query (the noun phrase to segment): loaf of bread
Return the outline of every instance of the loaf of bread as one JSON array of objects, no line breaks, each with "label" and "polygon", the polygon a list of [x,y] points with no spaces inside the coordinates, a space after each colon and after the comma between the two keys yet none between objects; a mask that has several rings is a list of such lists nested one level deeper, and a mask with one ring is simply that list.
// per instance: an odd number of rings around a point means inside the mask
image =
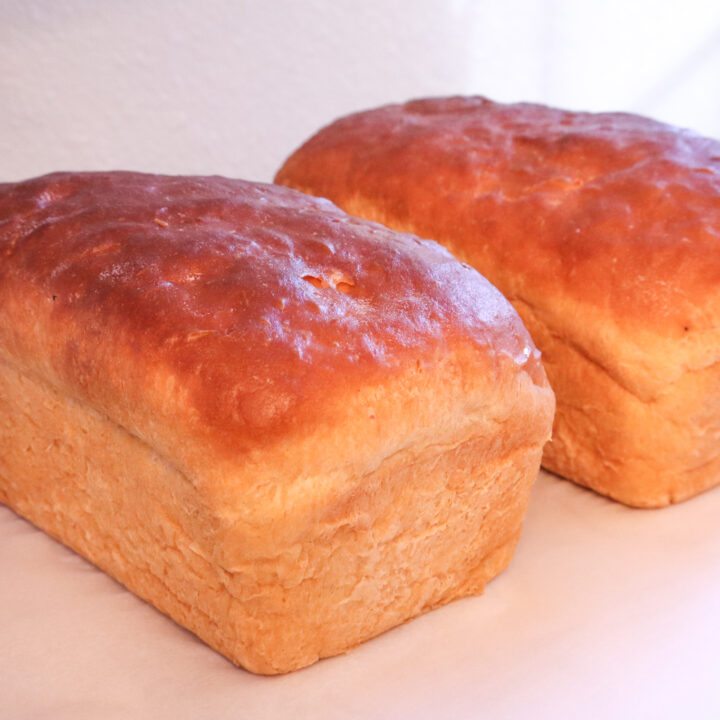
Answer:
[{"label": "loaf of bread", "polygon": [[513,308],[493,286],[438,245],[348,216],[330,203],[282,187],[218,178],[169,177],[128,173],[61,173],[0,187],[0,500],[81,554],[235,662],[255,672],[271,674],[293,670],[341,652],[416,615],[461,596],[476,593],[510,561],[551,422],[555,402],[534,345]]},{"label": "loaf of bread", "polygon": [[275,181],[332,200],[348,212],[439,241],[493,282],[512,301],[539,347],[559,404],[552,438],[542,460],[546,468],[631,506],[657,507],[688,498],[720,482],[720,143],[635,115],[574,113],[531,104],[501,105],[479,97],[417,100],[345,117],[322,130],[288,159]]}]

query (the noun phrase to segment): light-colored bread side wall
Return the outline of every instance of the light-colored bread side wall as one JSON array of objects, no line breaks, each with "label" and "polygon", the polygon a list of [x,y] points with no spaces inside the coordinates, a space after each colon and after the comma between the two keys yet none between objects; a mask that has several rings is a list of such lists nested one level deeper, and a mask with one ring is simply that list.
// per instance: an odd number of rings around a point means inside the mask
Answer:
[{"label": "light-colored bread side wall", "polygon": [[509,453],[502,437],[465,436],[454,443],[410,449],[389,458],[371,476],[359,478],[354,491],[335,497],[299,542],[277,554],[228,571],[211,560],[215,532],[212,515],[199,506],[191,486],[155,452],[116,424],[6,365],[0,366],[0,500],[87,558],[241,666],[260,673],[286,672],[341,652],[412,617],[461,596],[482,592],[485,583],[508,564],[518,537],[542,449],[536,439],[525,445],[519,437]]},{"label": "light-colored bread side wall", "polygon": [[618,383],[605,368],[575,347],[559,328],[552,328],[542,320],[531,306],[516,298],[512,301],[542,352],[545,368],[557,398],[557,408],[552,439],[545,447],[543,465],[550,470],[631,506],[644,507],[661,507],[687,499],[720,483],[720,366],[714,365],[694,371],[687,370],[677,382],[667,386],[662,394],[647,402]]}]

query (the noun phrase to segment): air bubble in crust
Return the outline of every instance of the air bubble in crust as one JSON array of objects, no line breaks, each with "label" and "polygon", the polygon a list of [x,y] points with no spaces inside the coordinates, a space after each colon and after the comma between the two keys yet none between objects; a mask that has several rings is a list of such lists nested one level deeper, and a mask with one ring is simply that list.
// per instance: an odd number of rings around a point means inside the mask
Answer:
[{"label": "air bubble in crust", "polygon": [[321,278],[315,276],[309,275],[305,275],[301,278],[312,285],[316,288],[321,288],[326,287],[326,285]]},{"label": "air bubble in crust", "polygon": [[317,276],[308,274],[301,277],[303,280],[309,283],[318,289],[332,288],[344,294],[349,294],[355,289],[355,283],[351,277],[341,271],[335,270],[330,273],[327,280]]}]

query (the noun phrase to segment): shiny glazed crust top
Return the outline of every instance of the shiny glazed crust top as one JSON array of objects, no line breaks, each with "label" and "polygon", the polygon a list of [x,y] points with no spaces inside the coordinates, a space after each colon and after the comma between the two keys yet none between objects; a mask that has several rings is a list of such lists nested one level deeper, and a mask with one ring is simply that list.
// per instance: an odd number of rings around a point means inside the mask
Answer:
[{"label": "shiny glazed crust top", "polygon": [[[264,506],[250,495],[261,486],[283,507],[275,487],[295,477],[329,470],[319,451],[325,442],[338,463],[360,459],[352,471],[400,448],[440,408],[459,423],[465,408],[475,411],[524,374],[542,395],[549,393],[539,356],[516,313],[493,286],[438,245],[350,217],[330,203],[284,188],[216,177],[174,177],[115,172],[111,173],[60,173],[0,187],[0,358],[106,415],[153,448],[189,478],[214,507]],[[546,421],[538,422],[537,442],[547,433]]]},{"label": "shiny glazed crust top", "polygon": [[510,298],[532,306],[550,326],[562,327],[579,347],[633,393],[649,401],[689,369],[697,370],[718,361],[720,314],[720,143],[640,116],[616,113],[596,114],[572,112],[531,104],[502,105],[480,97],[415,100],[345,117],[324,128],[289,158],[276,177],[277,182],[329,198],[346,210],[438,240],[483,272]]}]

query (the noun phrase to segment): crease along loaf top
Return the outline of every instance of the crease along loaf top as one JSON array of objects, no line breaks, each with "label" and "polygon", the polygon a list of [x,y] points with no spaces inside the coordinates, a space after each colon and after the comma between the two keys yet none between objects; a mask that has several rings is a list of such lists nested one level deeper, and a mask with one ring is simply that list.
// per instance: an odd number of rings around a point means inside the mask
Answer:
[{"label": "crease along loaf top", "polygon": [[558,473],[631,505],[660,506],[690,497],[720,481],[720,386],[717,363],[720,359],[720,142],[641,117],[623,113],[577,113],[531,104],[502,105],[476,96],[413,101],[347,116],[321,130],[286,161],[276,181],[330,199],[350,213],[437,240],[489,278],[513,302],[540,348],[559,404],[552,440],[545,449],[544,464]]},{"label": "crease along loaf top", "polygon": [[[481,587],[510,558],[492,553],[514,544],[541,447],[549,433],[553,401],[537,352],[515,311],[485,279],[437,245],[347,216],[330,203],[288,189],[214,177],[171,177],[124,173],[60,173],[0,187],[0,399],[3,418],[0,458],[0,498],[99,565],[240,664],[260,672],[282,672],[343,650],[426,609]],[[498,492],[496,526],[488,506],[466,512],[471,491]],[[383,568],[383,555],[396,546],[405,550],[395,569]],[[429,531],[441,510],[435,491],[446,497],[449,521]],[[501,478],[498,467],[512,456],[517,470]],[[426,554],[426,566],[406,546],[415,537],[413,547]],[[414,512],[414,520],[393,505],[401,501]],[[488,557],[485,575],[468,580]],[[347,547],[354,559],[335,564]],[[431,586],[423,573],[442,573]]]}]

